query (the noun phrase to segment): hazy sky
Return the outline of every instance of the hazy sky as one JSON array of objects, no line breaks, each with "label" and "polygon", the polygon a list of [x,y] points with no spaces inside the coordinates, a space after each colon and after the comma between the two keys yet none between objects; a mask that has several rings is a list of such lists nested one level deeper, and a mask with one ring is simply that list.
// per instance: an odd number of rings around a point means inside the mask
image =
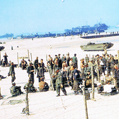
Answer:
[{"label": "hazy sky", "polygon": [[70,29],[73,27],[81,26],[84,25],[88,25],[93,26],[94,24],[99,22],[104,23],[111,26],[115,26],[119,25],[119,0],[64,0],[64,2],[61,1],[63,0],[0,0],[0,35],[2,35],[6,33],[14,33],[15,35],[23,33],[34,33],[39,32],[37,33],[43,32],[48,33],[46,32],[64,31],[64,29]]}]

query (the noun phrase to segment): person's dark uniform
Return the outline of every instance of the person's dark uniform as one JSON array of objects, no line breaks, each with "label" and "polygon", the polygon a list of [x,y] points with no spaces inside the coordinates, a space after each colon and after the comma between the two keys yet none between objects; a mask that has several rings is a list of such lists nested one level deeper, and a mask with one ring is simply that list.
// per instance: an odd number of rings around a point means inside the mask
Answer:
[{"label": "person's dark uniform", "polygon": [[34,87],[33,82],[29,80],[29,81],[26,85],[25,83],[24,89],[26,89],[26,86],[29,85],[28,87],[28,91],[29,93],[32,92],[36,92],[36,88]]},{"label": "person's dark uniform", "polygon": [[63,85],[67,85],[68,87],[67,76],[67,71],[63,69],[62,70],[62,75]]},{"label": "person's dark uniform", "polygon": [[69,84],[72,88],[73,90],[73,78],[74,66],[73,65],[67,69],[67,76],[68,86]]},{"label": "person's dark uniform", "polygon": [[118,90],[119,86],[119,70],[118,65],[115,65],[114,68],[114,78],[116,82],[114,83],[116,83],[115,86]]},{"label": "person's dark uniform", "polygon": [[5,53],[6,54],[2,57],[4,57],[4,62],[6,66],[8,63],[8,58],[7,60],[8,55]]},{"label": "person's dark uniform", "polygon": [[58,54],[58,63],[60,70],[62,67],[62,61],[60,57],[60,54]]},{"label": "person's dark uniform", "polygon": [[99,94],[103,92],[102,91],[104,90],[104,88],[100,83],[97,88],[97,90]]},{"label": "person's dark uniform", "polygon": [[78,94],[79,87],[79,83],[83,82],[82,81],[82,79],[80,77],[80,71],[76,69],[74,69],[73,76],[74,83],[73,84],[73,89],[75,94]]},{"label": "person's dark uniform", "polygon": [[67,66],[69,66],[70,57],[68,53],[66,59]]},{"label": "person's dark uniform", "polygon": [[102,58],[103,65],[102,67],[102,71],[104,74],[105,76],[106,66],[107,61],[104,55]]},{"label": "person's dark uniform", "polygon": [[56,89],[56,73],[52,74],[51,77],[50,86],[51,90],[55,91]]},{"label": "person's dark uniform", "polygon": [[111,70],[111,62],[109,58],[107,61],[107,74],[111,75],[110,74]]},{"label": "person's dark uniform", "polygon": [[34,60],[34,65],[36,71],[38,69],[38,65],[39,61],[38,63],[38,58],[37,56],[35,62]]},{"label": "person's dark uniform", "polygon": [[44,66],[42,69],[40,62],[38,65],[37,72],[37,76],[39,80],[40,83],[42,77],[43,79],[44,77]]},{"label": "person's dark uniform", "polygon": [[12,83],[12,87],[10,88],[10,92],[12,96],[16,96],[22,94],[24,93],[21,91],[21,86],[16,86],[16,84],[14,83]]},{"label": "person's dark uniform", "polygon": [[114,58],[114,63],[117,64],[118,64],[118,58],[116,54]]},{"label": "person's dark uniform", "polygon": [[8,76],[11,76],[11,82],[14,82],[15,78],[16,80],[15,74],[14,65],[12,61],[10,68],[9,66],[9,71]]},{"label": "person's dark uniform", "polygon": [[92,83],[91,80],[91,67],[88,67],[87,63],[84,69],[85,82],[85,87],[87,88],[92,85],[90,84]]},{"label": "person's dark uniform", "polygon": [[30,61],[28,68],[27,66],[27,71],[29,78],[29,80],[33,82],[34,85],[34,68],[31,62]]},{"label": "person's dark uniform", "polygon": [[75,53],[73,59],[72,57],[74,65],[77,69],[78,67],[77,63],[78,65],[78,60],[76,56],[76,55]]},{"label": "person's dark uniform", "polygon": [[57,73],[56,76],[56,88],[57,96],[60,96],[60,89],[61,89],[65,96],[66,95],[67,95],[65,88],[63,84],[62,75],[60,71],[58,70],[55,72]]},{"label": "person's dark uniform", "polygon": [[27,63],[23,58],[20,64],[20,66],[23,70],[26,69],[27,65]]}]

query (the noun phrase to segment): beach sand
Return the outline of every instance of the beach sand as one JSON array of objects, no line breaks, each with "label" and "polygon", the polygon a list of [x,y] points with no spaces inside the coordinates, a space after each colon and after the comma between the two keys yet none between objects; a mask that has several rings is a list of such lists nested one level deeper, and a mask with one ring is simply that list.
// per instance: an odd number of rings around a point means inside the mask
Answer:
[{"label": "beach sand", "polygon": [[[25,99],[25,94],[21,95],[17,97],[6,99],[10,96],[10,92],[9,90],[11,86],[11,77],[7,77],[7,78],[0,81],[1,90],[1,94],[5,97],[0,101],[0,118],[9,119],[31,119],[35,118],[40,119],[68,119],[66,118],[73,119],[84,119],[85,117],[85,111],[83,97],[82,95],[77,95],[76,97],[70,87],[66,88],[68,95],[69,96],[63,96],[63,95],[62,91],[60,97],[56,97],[56,92],[51,91],[45,92],[29,93],[30,116],[27,116],[23,114],[21,114],[22,109],[25,107],[25,102],[20,104],[12,105],[11,106],[8,102],[11,100],[20,100]],[[53,58],[56,54],[65,54],[65,55],[69,52],[72,58],[75,52],[77,54],[78,62],[78,66],[79,68],[80,59],[85,57],[87,53],[88,54],[90,58],[92,55],[100,54],[101,55],[105,52],[101,51],[97,52],[98,51],[86,52],[82,50],[81,51],[80,45],[85,44],[89,42],[110,42],[115,43],[113,47],[107,50],[108,54],[113,54],[113,55],[117,54],[117,50],[119,50],[119,36],[102,38],[90,39],[83,39],[79,37],[81,36],[68,36],[68,37],[46,38],[36,38],[32,39],[16,40],[12,40],[8,42],[5,43],[7,44],[0,44],[5,46],[5,48],[1,53],[1,59],[2,59],[5,52],[7,53],[8,57],[8,61],[10,60],[16,64],[18,63],[17,58],[17,54],[19,54],[19,57],[25,57],[29,56],[27,51],[29,50],[29,55],[30,57],[32,53],[32,60],[33,62],[38,55],[39,58],[39,62],[41,58],[44,59],[45,66],[46,64],[46,56],[50,54]],[[91,119],[106,119],[106,118],[110,119],[115,118],[113,119],[118,119],[119,117],[118,108],[119,110],[119,95],[109,96],[102,96],[96,93],[95,92],[95,97],[96,101],[87,100],[88,105],[89,117]],[[23,91],[25,92],[23,88],[23,86],[27,83],[28,79],[28,75],[26,71],[27,70],[23,70],[20,68],[15,68],[16,76],[16,84],[21,86]],[[1,73],[0,71],[0,75],[7,76],[9,69],[8,67],[0,67]],[[49,84],[50,82],[50,77],[48,71],[45,75],[45,79]],[[38,80],[35,74],[35,84],[34,82],[35,87],[38,87]],[[13,47],[13,50],[11,50],[11,47]]]}]

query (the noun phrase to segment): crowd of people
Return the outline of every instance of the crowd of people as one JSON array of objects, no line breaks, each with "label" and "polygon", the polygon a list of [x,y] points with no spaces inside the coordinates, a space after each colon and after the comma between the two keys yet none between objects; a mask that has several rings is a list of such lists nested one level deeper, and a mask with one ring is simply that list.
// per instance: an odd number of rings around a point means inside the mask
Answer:
[{"label": "crowd of people", "polygon": [[[34,75],[36,74],[38,79],[39,85],[39,91],[48,91],[49,89],[54,91],[56,90],[57,95],[55,96],[60,96],[60,88],[64,94],[65,95],[67,95],[66,87],[71,87],[71,88],[76,96],[78,93],[82,93],[81,85],[83,80],[85,81],[85,88],[88,89],[92,84],[92,77],[94,77],[95,81],[99,81],[97,82],[101,84],[99,85],[98,83],[98,92],[100,93],[104,91],[104,85],[108,84],[113,85],[116,90],[118,90],[119,88],[119,72],[118,59],[117,55],[113,56],[112,54],[104,54],[100,55],[98,54],[94,56],[90,57],[89,57],[87,53],[84,58],[80,59],[80,64],[78,68],[78,61],[77,54],[75,54],[72,58],[69,53],[67,55],[63,54],[62,56],[59,54],[52,58],[49,54],[46,60],[47,60],[47,64],[46,67],[42,59],[41,58],[40,63],[38,57],[36,57],[35,61],[32,63],[29,59],[28,62],[23,59],[21,60],[20,64],[17,65],[23,69],[21,70],[26,70],[28,74],[29,80],[28,82],[29,86],[28,92],[36,92],[37,90],[34,86]],[[15,66],[13,62],[12,61],[9,65],[8,62],[7,56],[8,58],[8,56],[5,52],[4,59],[4,65],[2,66],[9,66],[9,69],[8,76],[11,76],[11,80],[12,86],[10,90],[12,96],[15,96],[23,93],[20,86],[16,86],[15,79],[16,79],[15,72]],[[50,78],[50,87],[47,82],[45,82],[45,72],[49,72]]]}]

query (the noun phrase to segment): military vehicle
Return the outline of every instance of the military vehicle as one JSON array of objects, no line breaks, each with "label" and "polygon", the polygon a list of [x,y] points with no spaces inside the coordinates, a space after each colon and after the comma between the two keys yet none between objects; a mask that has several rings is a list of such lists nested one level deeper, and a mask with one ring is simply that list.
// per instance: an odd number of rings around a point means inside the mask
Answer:
[{"label": "military vehicle", "polygon": [[2,51],[5,47],[4,46],[0,46],[0,51]]},{"label": "military vehicle", "polygon": [[103,43],[90,43],[92,42],[88,43],[87,45],[81,45],[80,48],[85,51],[103,51],[110,48],[115,44],[111,43],[107,43],[109,42]]}]

